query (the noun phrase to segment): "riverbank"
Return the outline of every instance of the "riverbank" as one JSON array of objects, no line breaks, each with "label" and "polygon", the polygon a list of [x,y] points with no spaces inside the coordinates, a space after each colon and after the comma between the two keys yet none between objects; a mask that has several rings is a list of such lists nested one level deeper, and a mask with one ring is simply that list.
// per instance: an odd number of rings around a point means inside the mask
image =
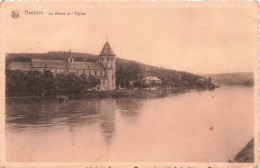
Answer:
[{"label": "riverbank", "polygon": [[[174,93],[182,93],[192,89],[196,89],[202,91],[207,89],[195,86],[187,86],[185,87],[175,87],[170,90],[163,89],[159,90],[124,90],[104,91],[95,91],[83,92],[75,94],[64,94],[64,96],[67,96],[70,100],[73,99],[78,99],[103,98],[113,98],[132,97],[139,98],[158,97],[163,97],[169,94]],[[11,97],[6,97],[6,100],[9,101],[36,101],[52,100],[57,99],[57,95],[52,95],[48,96],[31,96]]]},{"label": "riverbank", "polygon": [[241,151],[236,154],[233,160],[230,160],[230,162],[237,162],[241,163],[254,162],[254,139],[251,139],[247,144],[245,147],[243,147]]}]

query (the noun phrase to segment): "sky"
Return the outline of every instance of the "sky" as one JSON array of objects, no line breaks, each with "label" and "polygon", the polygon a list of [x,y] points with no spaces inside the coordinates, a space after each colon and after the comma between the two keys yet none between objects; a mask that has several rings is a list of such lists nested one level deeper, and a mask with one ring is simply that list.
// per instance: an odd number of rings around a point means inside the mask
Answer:
[{"label": "sky", "polygon": [[[99,2],[84,3],[80,2],[76,3],[66,3],[62,6],[58,6],[56,2],[26,3],[22,2],[18,3],[6,2],[3,6],[3,15],[4,43],[2,47],[6,53],[45,53],[51,51],[68,51],[84,53],[99,54],[106,40],[108,40],[117,57],[140,62],[165,68],[201,74],[223,73],[230,72],[245,72],[254,71],[258,53],[258,29],[257,24],[258,8],[256,3],[252,2],[208,2],[204,3],[192,2],[158,3],[150,2],[104,3]],[[81,16],[67,16],[47,15],[51,12],[83,12],[87,15]],[[25,10],[32,11],[43,11],[43,15],[25,15]],[[20,16],[16,19],[11,18],[11,11],[15,9],[19,12]]]}]

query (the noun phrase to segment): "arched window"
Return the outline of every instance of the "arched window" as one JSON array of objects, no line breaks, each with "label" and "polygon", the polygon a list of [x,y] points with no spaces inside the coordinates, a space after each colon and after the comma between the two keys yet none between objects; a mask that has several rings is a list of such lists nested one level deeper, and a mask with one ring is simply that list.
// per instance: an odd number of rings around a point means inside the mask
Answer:
[{"label": "arched window", "polygon": [[102,76],[102,71],[100,71],[100,75]]},{"label": "arched window", "polygon": [[83,74],[85,74],[85,70],[83,70]]},{"label": "arched window", "polygon": [[97,71],[95,71],[95,77],[97,75]]},{"label": "arched window", "polygon": [[91,71],[89,71],[89,75],[91,75]]},{"label": "arched window", "polygon": [[113,58],[111,58],[111,61],[113,61]]},{"label": "arched window", "polygon": [[107,58],[107,61],[109,61],[109,58]]}]

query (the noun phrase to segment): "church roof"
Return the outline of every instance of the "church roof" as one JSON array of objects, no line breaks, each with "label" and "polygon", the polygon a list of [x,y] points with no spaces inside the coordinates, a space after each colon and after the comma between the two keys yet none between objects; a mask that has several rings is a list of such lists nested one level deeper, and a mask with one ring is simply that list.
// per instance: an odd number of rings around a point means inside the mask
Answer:
[{"label": "church roof", "polygon": [[74,61],[72,65],[71,63],[69,66],[69,68],[74,69],[92,69],[103,70],[104,68],[102,64],[101,63],[93,62],[82,62]]},{"label": "church roof", "polygon": [[31,71],[32,70],[32,66],[30,62],[16,62],[12,61],[8,66],[9,69],[12,70],[16,70]]},{"label": "church roof", "polygon": [[110,46],[110,45],[107,40],[100,54],[100,56],[104,55],[115,56],[115,55],[111,47]]},{"label": "church roof", "polygon": [[56,60],[40,59],[32,59],[32,64],[33,68],[60,68],[62,69],[67,68],[67,64],[66,60]]}]

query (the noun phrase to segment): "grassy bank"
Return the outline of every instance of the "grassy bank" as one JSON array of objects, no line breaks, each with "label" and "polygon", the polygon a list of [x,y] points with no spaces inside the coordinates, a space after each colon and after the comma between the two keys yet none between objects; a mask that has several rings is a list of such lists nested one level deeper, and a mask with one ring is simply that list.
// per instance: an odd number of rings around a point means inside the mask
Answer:
[{"label": "grassy bank", "polygon": [[244,148],[240,149],[242,150],[236,154],[233,160],[230,160],[230,162],[237,162],[241,163],[244,162],[242,163],[250,162],[254,162],[254,139],[251,139]]}]

